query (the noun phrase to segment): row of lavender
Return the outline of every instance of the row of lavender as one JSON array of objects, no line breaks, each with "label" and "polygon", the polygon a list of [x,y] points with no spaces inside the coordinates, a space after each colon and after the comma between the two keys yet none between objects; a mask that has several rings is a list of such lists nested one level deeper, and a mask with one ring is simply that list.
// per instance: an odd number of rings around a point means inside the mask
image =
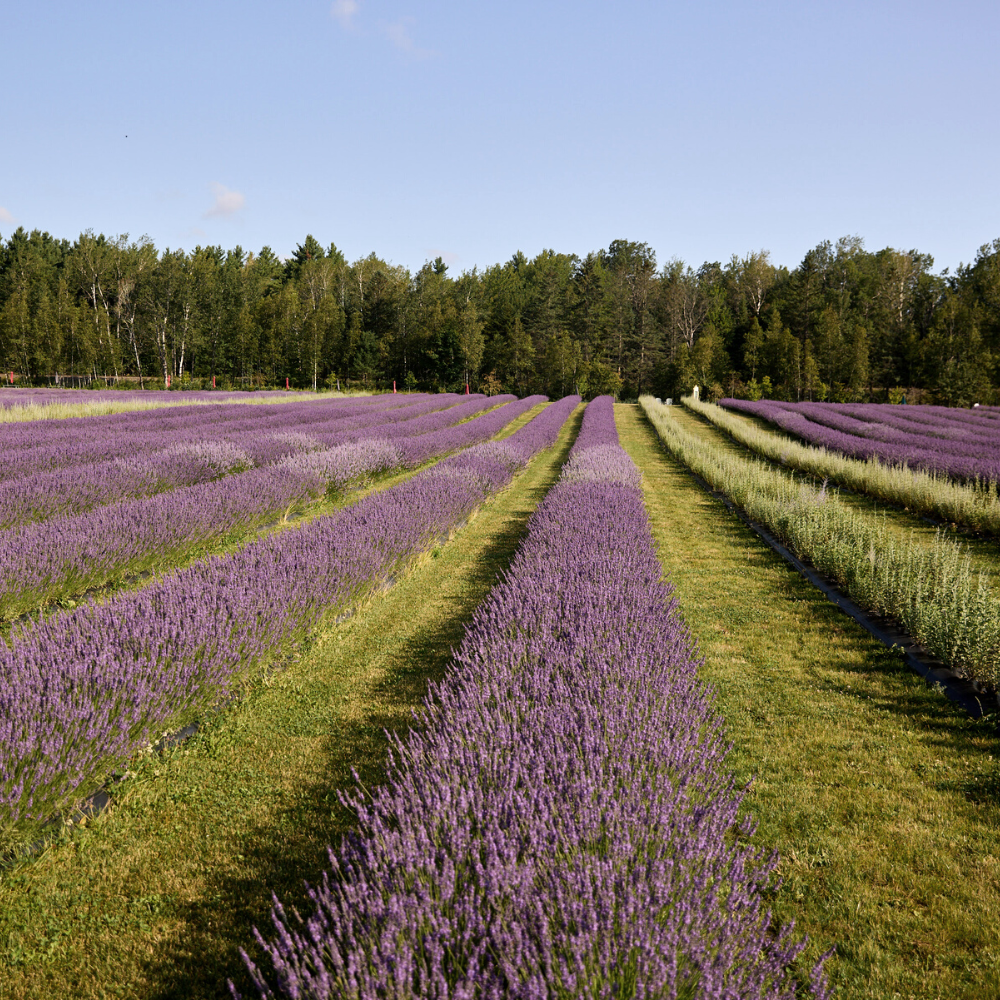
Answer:
[{"label": "row of lavender", "polygon": [[209,559],[172,574],[138,592],[123,593],[104,605],[83,607],[13,631],[11,646],[0,643],[0,833],[21,819],[42,819],[170,724],[180,724],[227,697],[252,671],[260,669],[334,610],[343,609],[391,577],[431,543],[460,524],[481,501],[507,484],[513,473],[541,448],[551,445],[579,398],[571,397],[550,406],[506,440],[477,445],[351,507],[280,535],[264,537],[229,555]]},{"label": "row of lavender", "polygon": [[256,935],[274,968],[269,978],[247,957],[245,961],[262,997],[307,998],[772,997],[827,996],[820,967],[799,993],[787,970],[803,946],[792,941],[790,927],[775,933],[761,899],[777,862],[745,844],[753,824],[740,816],[742,796],[723,769],[724,735],[709,692],[698,680],[696,653],[661,573],[641,497],[638,472],[617,442],[611,399],[591,403],[564,475],[539,508],[506,577],[474,617],[450,671],[427,699],[419,727],[396,745],[388,782],[373,797],[347,797],[361,823],[330,858],[333,871],[310,893],[315,909],[304,920],[275,904],[273,942]]},{"label": "row of lavender", "polygon": [[[402,396],[389,394],[353,399],[315,399],[284,403],[187,406],[68,418],[57,421],[39,420],[0,424],[0,449],[5,457],[0,467],[0,479],[5,480],[35,473],[140,455],[174,445],[209,439],[233,440],[251,430],[278,432],[346,416],[410,405],[428,396]],[[443,406],[457,399],[453,393],[437,397]]]},{"label": "row of lavender", "polygon": [[788,403],[773,401],[760,401],[758,405],[800,415],[810,420],[863,438],[933,450],[950,450],[960,454],[975,456],[984,443],[993,442],[1000,425],[997,416],[972,410],[959,410],[935,406],[898,406],[883,404]]},{"label": "row of lavender", "polygon": [[[244,469],[269,465],[297,452],[329,447],[349,439],[355,432],[455,408],[461,400],[463,418],[504,400],[444,395],[422,398],[402,406],[389,396],[362,408],[314,404],[244,408],[252,412],[235,421],[219,419],[215,413],[186,417],[182,422],[167,421],[136,434],[136,428],[117,428],[110,434],[98,425],[85,428],[86,436],[74,449],[71,441],[58,445],[60,468],[52,468],[42,453],[53,449],[23,449],[17,456],[5,455],[3,465],[9,475],[0,484],[0,528],[42,520],[57,514],[80,512],[127,497],[149,496],[179,487],[210,481]],[[431,430],[455,421],[450,414],[424,424]],[[97,460],[90,456],[97,446],[104,451],[118,449],[114,457]],[[37,462],[39,471],[26,471]]]},{"label": "row of lavender", "polygon": [[[940,407],[906,407],[907,414],[900,416],[903,407],[884,404],[848,405],[816,403],[789,403],[765,400],[757,401],[722,399],[719,404],[729,409],[765,419],[810,443],[854,458],[865,459],[874,457],[886,463],[937,472],[968,481],[1000,481],[1000,421],[991,413],[967,416],[970,411],[955,411]],[[909,417],[909,411],[919,411],[919,416]]]},{"label": "row of lavender", "polygon": [[[8,387],[0,384],[0,410],[15,407],[59,405],[76,405],[97,402],[115,402],[128,403],[135,400],[145,403],[173,403],[179,400],[206,400],[211,402],[268,399],[287,399],[290,395],[287,390],[259,390],[253,391],[193,390],[182,393],[165,393],[159,390],[131,390],[99,389],[83,391],[76,389],[17,387]],[[305,397],[310,394],[303,392],[293,392],[294,397]],[[0,378],[7,378],[0,372]]]},{"label": "row of lavender", "polygon": [[488,439],[547,397],[535,396],[520,400],[510,396],[492,398],[503,404],[486,414],[474,416],[488,404],[483,396],[421,417],[395,410],[375,425],[328,434],[315,431],[308,440],[317,445],[322,438],[344,442],[328,448],[289,455],[277,463],[204,484],[176,489],[150,498],[123,501],[78,515],[61,517],[0,532],[0,548],[9,555],[0,565],[0,621],[10,620],[50,602],[75,598],[89,589],[106,586],[128,576],[177,564],[198,548],[237,531],[243,536],[273,521],[363,478],[419,465],[427,460]]}]

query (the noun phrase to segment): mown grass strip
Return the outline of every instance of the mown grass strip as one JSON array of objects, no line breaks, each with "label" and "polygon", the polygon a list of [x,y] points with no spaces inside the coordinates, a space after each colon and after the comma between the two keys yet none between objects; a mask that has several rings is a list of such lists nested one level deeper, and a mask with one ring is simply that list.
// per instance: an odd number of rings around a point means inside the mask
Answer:
[{"label": "mown grass strip", "polygon": [[1000,823],[1000,748],[990,724],[974,722],[908,670],[900,660],[818,594],[729,511],[697,485],[684,467],[667,454],[636,405],[616,408],[622,444],[644,473],[644,493],[666,578],[674,582],[683,613],[705,655],[704,676],[715,685],[733,746],[729,761],[740,782],[753,781],[748,803],[760,826],[755,839],[780,851],[783,885],[773,898],[776,924],[793,918],[811,938],[807,959],[837,945],[827,970],[843,998],[982,998],[1000,995]]},{"label": "mown grass strip", "polygon": [[82,829],[72,829],[40,858],[0,875],[0,989],[13,998],[88,997],[189,998],[224,997],[226,976],[250,992],[237,951],[251,939],[251,925],[267,923],[272,889],[292,904],[304,898],[302,880],[316,879],[327,864],[325,848],[351,826],[352,818],[339,804],[337,789],[353,787],[352,766],[368,787],[384,780],[387,745],[382,729],[406,727],[430,680],[441,675],[464,632],[464,625],[515,552],[528,517],[555,480],[580,422],[577,414],[564,428],[556,448],[539,456],[446,545],[428,555],[417,568],[343,624],[329,629],[285,670],[252,688],[247,697],[181,748],[137,763],[110,811]]}]

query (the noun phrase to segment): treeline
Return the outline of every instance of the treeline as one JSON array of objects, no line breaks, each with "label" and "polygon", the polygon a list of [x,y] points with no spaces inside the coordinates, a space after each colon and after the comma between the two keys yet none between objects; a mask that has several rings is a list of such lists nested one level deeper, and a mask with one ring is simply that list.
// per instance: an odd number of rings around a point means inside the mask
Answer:
[{"label": "treeline", "polygon": [[151,241],[84,233],[73,242],[19,229],[0,245],[0,360],[22,385],[62,382],[184,387],[258,387],[281,386],[398,388],[530,392],[677,396],[699,383],[710,398],[724,394],[754,398],[857,400],[897,398],[904,392],[951,405],[997,402],[1000,382],[1000,239],[981,247],[972,265],[935,275],[931,256],[914,251],[866,251],[857,237],[821,243],[793,270],[773,265],[766,250],[694,268],[675,258],[660,266],[648,244],[621,240],[583,257],[546,250],[530,260],[520,251],[505,263],[452,276],[440,258],[413,274],[372,254],[350,264],[333,244],[326,248],[309,235],[286,261],[266,247],[258,254],[212,246],[186,251],[157,250]]}]

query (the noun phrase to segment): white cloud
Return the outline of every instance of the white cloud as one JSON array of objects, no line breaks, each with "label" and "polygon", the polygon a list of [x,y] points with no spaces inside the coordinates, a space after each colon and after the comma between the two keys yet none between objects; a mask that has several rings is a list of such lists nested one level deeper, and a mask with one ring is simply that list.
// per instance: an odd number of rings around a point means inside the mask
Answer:
[{"label": "white cloud", "polygon": [[461,260],[461,257],[456,253],[435,248],[427,248],[425,251],[425,258],[430,261],[434,261],[439,256],[445,264],[450,266]]},{"label": "white cloud", "polygon": [[16,221],[13,215],[4,207],[0,205],[0,223],[12,224]]},{"label": "white cloud", "polygon": [[245,204],[245,197],[242,193],[231,190],[219,183],[213,182],[211,187],[215,200],[213,206],[205,212],[203,217],[229,217],[243,208]]},{"label": "white cloud", "polygon": [[338,21],[342,27],[347,28],[352,27],[352,20],[359,8],[358,0],[334,0],[331,9],[331,16]]},{"label": "white cloud", "polygon": [[418,47],[410,35],[410,26],[415,23],[414,17],[403,17],[385,26],[385,33],[392,44],[399,50],[418,57],[424,57],[436,54],[431,50]]}]

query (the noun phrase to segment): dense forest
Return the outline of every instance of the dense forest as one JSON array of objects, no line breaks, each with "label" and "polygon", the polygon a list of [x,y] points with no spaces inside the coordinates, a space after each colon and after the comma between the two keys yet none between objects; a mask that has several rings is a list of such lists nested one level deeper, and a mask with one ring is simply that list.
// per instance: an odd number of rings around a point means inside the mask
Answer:
[{"label": "dense forest", "polygon": [[676,257],[660,265],[648,244],[621,240],[583,257],[546,250],[531,259],[519,252],[505,263],[452,276],[440,257],[413,274],[372,254],[349,264],[341,252],[308,236],[286,261],[266,247],[258,254],[215,246],[159,252],[151,241],[84,233],[74,242],[19,229],[0,245],[0,358],[7,383],[143,386],[245,388],[289,386],[422,389],[529,392],[677,396],[699,383],[707,396],[854,401],[896,399],[902,396],[954,405],[1000,402],[1000,239],[980,248],[973,263],[935,275],[932,256],[915,251],[867,251],[857,236],[819,244],[793,270],[773,264],[766,250],[694,268]]}]

